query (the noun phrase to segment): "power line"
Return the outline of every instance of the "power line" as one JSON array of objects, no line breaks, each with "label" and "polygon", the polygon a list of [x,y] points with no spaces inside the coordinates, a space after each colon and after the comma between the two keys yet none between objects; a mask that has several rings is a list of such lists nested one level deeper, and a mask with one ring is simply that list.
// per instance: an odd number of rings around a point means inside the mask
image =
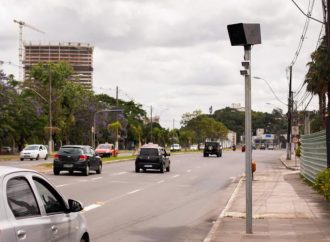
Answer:
[{"label": "power line", "polygon": [[267,80],[260,77],[255,76],[255,77],[252,78],[256,79],[260,79],[266,82],[266,83],[270,89],[276,99],[281,103],[287,106],[288,105],[284,102],[278,97],[273,89]]},{"label": "power line", "polygon": [[321,21],[312,17],[311,14],[306,14],[299,6],[294,0],[291,0],[300,11],[300,12],[308,18],[313,19],[313,20],[318,22],[322,24],[323,24],[325,23]]},{"label": "power line", "polygon": [[[308,10],[308,14],[307,14],[305,22],[302,33],[298,46],[297,51],[296,51],[293,59],[291,63],[291,66],[295,66],[294,65],[300,53],[301,49],[303,45],[304,39],[305,41],[307,31],[309,26],[310,18],[312,11],[314,7],[315,0],[312,0],[312,5],[309,0]],[[292,0],[294,2],[295,4],[294,0]]]}]

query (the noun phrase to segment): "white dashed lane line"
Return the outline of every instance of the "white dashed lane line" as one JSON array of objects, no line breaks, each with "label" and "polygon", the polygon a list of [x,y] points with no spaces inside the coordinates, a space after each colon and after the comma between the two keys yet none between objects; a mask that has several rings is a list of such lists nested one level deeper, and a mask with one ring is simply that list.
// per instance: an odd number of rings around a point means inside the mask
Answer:
[{"label": "white dashed lane line", "polygon": [[190,169],[186,171],[188,172],[186,173],[189,173],[193,170]]},{"label": "white dashed lane line", "polygon": [[122,174],[127,174],[129,172],[121,172],[113,174],[115,176],[124,175]]},{"label": "white dashed lane line", "polygon": [[94,181],[97,180],[104,178],[102,177],[98,177],[96,178],[95,178],[90,179]]},{"label": "white dashed lane line", "polygon": [[166,180],[161,180],[157,182],[158,184],[166,182],[164,181]]},{"label": "white dashed lane line", "polygon": [[92,210],[101,206],[101,204],[91,204],[91,205],[84,207],[84,211],[87,211],[85,212]]},{"label": "white dashed lane line", "polygon": [[133,191],[127,193],[127,195],[130,195],[138,192],[142,190],[141,189],[137,189]]},{"label": "white dashed lane line", "polygon": [[173,176],[171,177],[174,178],[181,176],[178,174]]}]

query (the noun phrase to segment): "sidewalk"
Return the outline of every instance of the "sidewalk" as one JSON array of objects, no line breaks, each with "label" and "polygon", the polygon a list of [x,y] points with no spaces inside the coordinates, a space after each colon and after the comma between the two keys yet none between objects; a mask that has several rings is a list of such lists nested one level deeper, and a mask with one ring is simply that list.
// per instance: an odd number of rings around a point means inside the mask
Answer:
[{"label": "sidewalk", "polygon": [[243,242],[256,241],[265,242],[269,241],[284,242],[309,242],[330,241],[330,202],[324,200],[322,196],[318,194],[301,179],[299,173],[295,160],[289,161],[284,160],[287,156],[283,155],[280,161],[274,161],[272,167],[255,173],[253,184],[253,234],[246,234],[245,207],[245,181],[243,178],[239,181],[236,189],[226,208],[222,212],[209,234],[203,242],[237,242],[235,241]]}]

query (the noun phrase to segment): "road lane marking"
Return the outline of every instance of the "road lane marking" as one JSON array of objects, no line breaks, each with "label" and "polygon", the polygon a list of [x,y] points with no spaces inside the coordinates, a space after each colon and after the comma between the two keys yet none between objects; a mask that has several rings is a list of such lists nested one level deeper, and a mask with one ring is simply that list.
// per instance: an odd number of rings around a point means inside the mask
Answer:
[{"label": "road lane marking", "polygon": [[102,177],[98,177],[96,178],[92,178],[93,181],[98,180],[104,178]]},{"label": "road lane marking", "polygon": [[101,204],[91,204],[91,205],[84,207],[84,211],[87,211],[85,212],[92,210],[101,206]]},{"label": "road lane marking", "polygon": [[71,184],[62,184],[60,185],[55,186],[58,187],[56,188],[63,187]]},{"label": "road lane marking", "polygon": [[193,170],[190,169],[186,171],[188,172],[186,173],[189,173]]},{"label": "road lane marking", "polygon": [[171,177],[174,178],[181,176],[178,174],[173,176]]},{"label": "road lane marking", "polygon": [[141,189],[137,189],[133,191],[127,193],[127,195],[130,195],[138,192],[142,190]]},{"label": "road lane marking", "polygon": [[113,175],[117,176],[129,173],[127,172],[118,172],[120,173],[116,173]]},{"label": "road lane marking", "polygon": [[166,180],[161,180],[157,182],[158,184],[166,182],[164,181]]}]

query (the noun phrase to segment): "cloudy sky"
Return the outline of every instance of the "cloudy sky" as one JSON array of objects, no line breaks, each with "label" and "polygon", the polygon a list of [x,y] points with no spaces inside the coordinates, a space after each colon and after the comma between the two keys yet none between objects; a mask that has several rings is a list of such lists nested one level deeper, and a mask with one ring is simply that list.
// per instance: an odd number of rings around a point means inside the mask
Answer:
[{"label": "cloudy sky", "polygon": [[[18,27],[12,19],[21,20],[47,33],[43,35],[25,27],[23,33],[23,41],[42,42],[76,42],[89,43],[94,46],[94,91],[98,93],[103,92],[115,97],[115,86],[120,88],[119,97],[125,100],[133,99],[137,102],[143,104],[148,111],[153,105],[153,114],[160,115],[161,125],[172,127],[173,122],[178,128],[181,114],[199,109],[207,113],[211,104],[214,111],[239,102],[244,107],[244,81],[239,72],[243,58],[243,47],[231,47],[226,26],[235,23],[261,23],[262,44],[254,46],[252,50],[252,76],[258,76],[268,81],[279,99],[286,104],[288,95],[288,80],[286,70],[294,58],[302,33],[306,19],[291,0],[266,1],[262,0],[92,0],[11,0],[0,2],[0,60],[18,64]],[[310,59],[310,53],[315,50],[322,24],[311,20],[299,55],[293,69],[293,91],[297,92],[303,81],[307,70],[305,65]],[[252,110],[270,112],[275,106],[286,110],[286,106],[276,99],[266,82],[260,79],[252,79]],[[312,17],[323,20],[321,1],[315,1]],[[18,69],[15,65],[4,63],[1,68],[8,74],[18,75]],[[304,98],[304,89],[295,97],[299,102],[299,109],[305,108],[310,97]],[[295,0],[306,13],[314,0]],[[307,109],[317,108],[317,97],[314,97]]]}]

